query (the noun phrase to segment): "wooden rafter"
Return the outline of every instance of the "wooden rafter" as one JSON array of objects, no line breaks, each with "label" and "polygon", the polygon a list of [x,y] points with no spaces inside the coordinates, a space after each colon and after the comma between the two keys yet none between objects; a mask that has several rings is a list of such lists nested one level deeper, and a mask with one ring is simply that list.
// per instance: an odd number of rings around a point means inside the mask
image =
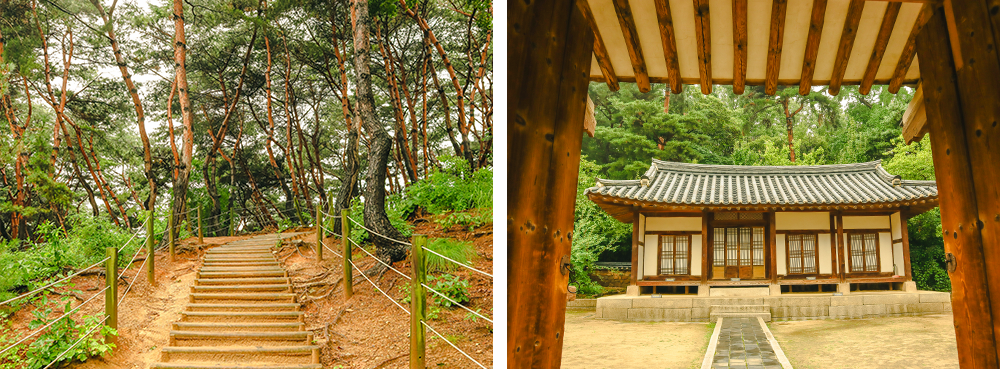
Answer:
[{"label": "wooden rafter", "polygon": [[865,2],[865,0],[851,0],[848,11],[835,59],[833,72],[828,92],[832,95],[838,95],[847,66],[847,63],[853,47]]},{"label": "wooden rafter", "polygon": [[709,0],[693,0],[695,12],[695,29],[697,44],[697,50],[699,71],[701,90],[703,94],[710,94],[712,90],[711,49],[711,36],[710,19]]},{"label": "wooden rafter", "polygon": [[925,5],[922,8],[899,58],[894,72],[889,84],[889,91],[894,94],[898,92],[909,69],[916,54],[916,38],[933,13],[933,7]]},{"label": "wooden rafter", "polygon": [[826,14],[827,0],[814,0],[813,5],[809,30],[805,52],[799,88],[800,95],[806,95],[810,93],[819,49],[819,45]]},{"label": "wooden rafter", "polygon": [[733,33],[734,55],[733,62],[734,66],[733,75],[733,92],[737,94],[743,94],[745,87],[745,82],[747,71],[747,4],[747,0],[733,0]]},{"label": "wooden rafter", "polygon": [[588,1],[578,1],[577,4],[583,12],[588,23],[594,34],[594,49],[593,51],[606,82],[612,91],[618,91],[620,87],[618,79],[611,62],[609,54],[599,30]]},{"label": "wooden rafter", "polygon": [[871,56],[865,71],[859,90],[862,95],[867,95],[870,91],[886,49],[902,4],[898,2],[894,2],[887,5]]},{"label": "wooden rafter", "polygon": [[651,87],[641,46],[639,42],[638,34],[630,6],[627,0],[613,0],[613,4],[618,18],[625,41],[625,46],[627,47],[639,90],[644,93],[650,91]]},{"label": "wooden rafter", "polygon": [[655,4],[663,49],[669,80],[668,82],[673,93],[682,93],[682,87],[677,54],[677,49],[675,36],[670,8],[667,0],[655,0]]},{"label": "wooden rafter", "polygon": [[786,11],[787,9],[787,0],[774,0],[772,6],[771,21],[766,68],[765,94],[774,95],[776,91],[777,83],[780,67]]}]

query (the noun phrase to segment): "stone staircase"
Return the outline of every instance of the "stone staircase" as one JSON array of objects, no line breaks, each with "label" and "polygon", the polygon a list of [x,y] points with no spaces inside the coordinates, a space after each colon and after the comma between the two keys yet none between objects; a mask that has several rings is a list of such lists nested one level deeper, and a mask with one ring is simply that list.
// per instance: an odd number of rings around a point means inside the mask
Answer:
[{"label": "stone staircase", "polygon": [[303,235],[303,233],[264,235],[245,240],[232,242],[207,251],[195,284],[191,289],[190,300],[180,321],[174,323],[170,336],[169,346],[163,348],[161,362],[152,364],[151,368],[171,368],[294,369],[323,368],[319,362],[319,346],[313,344],[313,333],[304,330],[303,316],[286,272],[271,251],[279,240],[285,240]]},{"label": "stone staircase", "polygon": [[755,318],[760,317],[766,322],[771,322],[771,316],[770,307],[767,305],[711,305],[709,311],[709,316],[710,322],[714,322],[721,317],[725,317],[744,318],[742,317]]}]

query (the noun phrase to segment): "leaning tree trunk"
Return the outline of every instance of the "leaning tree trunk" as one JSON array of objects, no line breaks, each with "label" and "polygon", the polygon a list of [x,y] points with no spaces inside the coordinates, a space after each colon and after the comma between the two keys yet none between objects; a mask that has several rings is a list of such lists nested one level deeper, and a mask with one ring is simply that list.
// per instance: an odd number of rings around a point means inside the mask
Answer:
[{"label": "leaning tree trunk", "polygon": [[[385,210],[385,187],[387,163],[392,146],[392,139],[374,116],[374,100],[371,88],[371,77],[369,69],[369,33],[368,29],[369,17],[367,0],[355,0],[356,23],[354,29],[354,66],[357,102],[356,107],[363,126],[370,136],[368,163],[365,179],[366,183],[365,194],[364,221],[367,227],[380,234],[400,241],[405,237],[391,224]],[[372,240],[376,246],[376,256],[389,263],[405,259],[407,249],[405,245],[390,241],[383,237],[371,235]]]},{"label": "leaning tree trunk", "polygon": [[337,35],[336,22],[334,18],[334,12],[331,8],[332,46],[338,65],[341,82],[341,91],[340,96],[342,112],[347,128],[347,143],[343,160],[344,174],[341,178],[341,184],[336,197],[336,204],[333,215],[341,217],[335,218],[333,231],[337,234],[341,234],[343,217],[347,213],[342,213],[342,209],[349,208],[353,199],[359,195],[359,169],[358,144],[360,125],[351,115],[348,97],[348,78],[344,58],[339,49]]},{"label": "leaning tree trunk", "polygon": [[182,145],[180,165],[176,172],[176,177],[173,190],[173,204],[174,224],[178,224],[184,219],[187,206],[186,200],[192,163],[193,141],[193,112],[190,104],[186,68],[186,43],[184,31],[183,4],[180,0],[174,0],[173,4],[175,29],[174,57],[176,70],[175,79],[181,111],[183,125],[185,130],[182,135]]}]

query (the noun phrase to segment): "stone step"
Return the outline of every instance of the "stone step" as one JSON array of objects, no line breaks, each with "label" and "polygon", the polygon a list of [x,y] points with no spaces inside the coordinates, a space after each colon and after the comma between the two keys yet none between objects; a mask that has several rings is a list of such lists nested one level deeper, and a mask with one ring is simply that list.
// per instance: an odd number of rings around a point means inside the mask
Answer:
[{"label": "stone step", "polygon": [[186,306],[189,311],[197,310],[220,309],[236,309],[259,310],[273,310],[277,309],[286,310],[296,310],[301,306],[296,303],[212,303],[191,303]]},{"label": "stone step", "polygon": [[195,339],[199,340],[210,339],[244,340],[248,339],[265,340],[296,341],[301,341],[308,345],[312,343],[313,337],[313,332],[309,331],[293,331],[271,332],[222,331],[186,331],[172,330],[170,333],[170,339]]},{"label": "stone step", "polygon": [[198,279],[211,278],[235,278],[258,277],[287,277],[286,271],[278,270],[276,271],[249,271],[227,272],[198,272]]},{"label": "stone step", "polygon": [[271,331],[303,331],[306,325],[301,322],[256,322],[250,323],[228,322],[176,322],[172,324],[174,330],[185,330],[189,331],[201,329],[212,331],[224,330],[233,331],[257,331],[265,329]]},{"label": "stone step", "polygon": [[220,278],[198,279],[195,281],[200,285],[215,285],[238,284],[289,284],[290,282],[289,278],[277,277],[272,277],[270,278]]},{"label": "stone step", "polygon": [[709,321],[715,321],[720,317],[726,317],[741,318],[743,317],[754,318],[761,317],[765,322],[770,322],[772,317],[770,311],[770,307],[767,305],[712,305],[709,309]]},{"label": "stone step", "polygon": [[286,300],[294,302],[296,295],[292,293],[191,293],[192,300],[273,300]]},{"label": "stone step", "polygon": [[291,284],[274,284],[268,285],[220,285],[198,286],[192,286],[192,292],[215,292],[238,291],[287,291],[291,289]]}]

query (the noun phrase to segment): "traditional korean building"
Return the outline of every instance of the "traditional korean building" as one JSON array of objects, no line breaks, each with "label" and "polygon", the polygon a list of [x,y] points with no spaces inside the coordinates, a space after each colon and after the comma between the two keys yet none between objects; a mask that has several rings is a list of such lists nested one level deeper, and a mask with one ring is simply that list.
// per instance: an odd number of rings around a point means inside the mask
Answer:
[{"label": "traditional korean building", "polygon": [[912,281],[906,223],[907,219],[936,207],[939,194],[934,181],[910,181],[886,172],[878,161],[865,163],[815,166],[739,166],[688,164],[655,160],[639,180],[598,180],[595,187],[588,188],[585,195],[617,220],[633,224],[630,295],[657,293],[696,293],[701,296],[725,296],[725,289],[736,287],[767,287],[766,295],[803,291],[822,291],[848,293],[853,289],[916,290]]}]

